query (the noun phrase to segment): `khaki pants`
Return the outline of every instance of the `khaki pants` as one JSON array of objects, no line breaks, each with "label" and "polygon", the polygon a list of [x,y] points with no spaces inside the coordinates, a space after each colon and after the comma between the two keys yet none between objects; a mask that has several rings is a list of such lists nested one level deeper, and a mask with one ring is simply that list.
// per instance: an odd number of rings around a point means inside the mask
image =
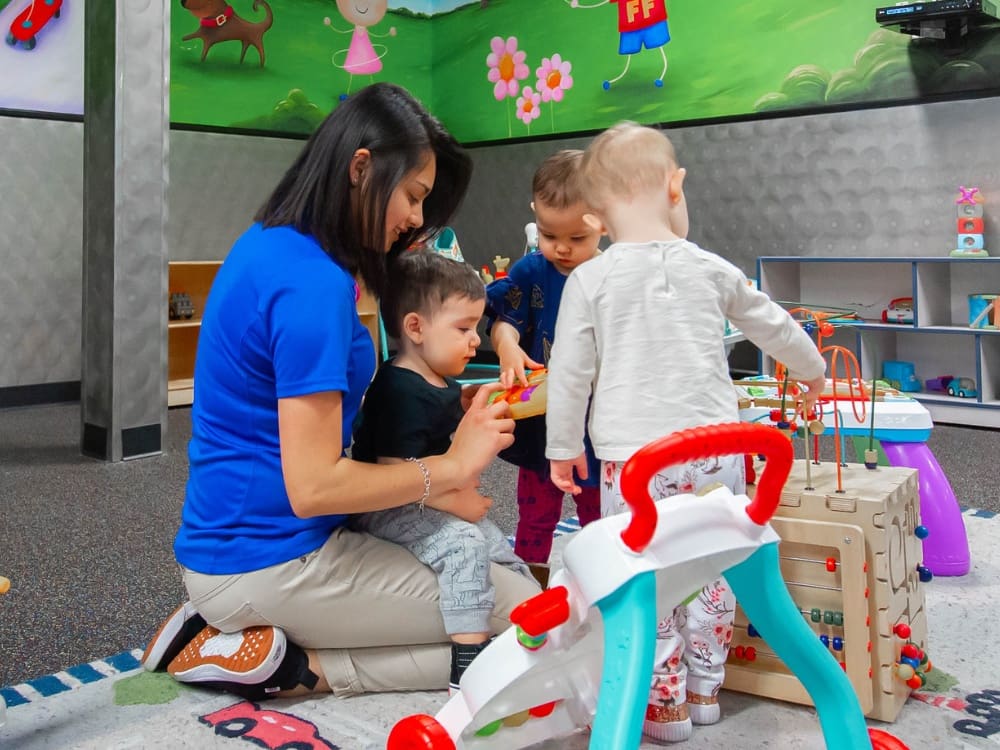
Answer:
[{"label": "khaki pants", "polygon": [[[316,649],[326,678],[336,696],[382,691],[446,689],[449,681],[450,645],[440,613],[438,581],[434,573],[401,547],[363,533],[338,528],[322,547],[300,558],[250,573],[227,575],[205,575],[184,569],[184,582],[192,603],[209,623],[226,633],[257,625],[280,626],[290,641],[306,649]],[[495,633],[509,627],[509,614],[516,605],[540,591],[535,581],[494,563],[489,571],[496,589],[496,605],[489,625]]]}]

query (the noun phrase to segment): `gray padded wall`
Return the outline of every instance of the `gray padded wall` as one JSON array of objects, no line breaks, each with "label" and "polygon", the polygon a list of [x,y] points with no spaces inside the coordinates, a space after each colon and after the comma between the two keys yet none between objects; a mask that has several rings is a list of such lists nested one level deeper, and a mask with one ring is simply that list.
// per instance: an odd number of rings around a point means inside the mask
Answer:
[{"label": "gray padded wall", "polygon": [[0,387],[80,380],[81,356],[83,129],[79,123],[0,117],[0,303]]},{"label": "gray padded wall", "polygon": [[[947,255],[956,242],[954,201],[960,185],[980,187],[985,195],[985,242],[992,255],[1000,255],[1000,143],[991,136],[1000,117],[1000,98],[993,98],[769,120],[668,129],[682,163],[687,169],[686,194],[691,220],[690,238],[734,262],[750,275],[755,275],[758,255],[859,255],[864,256]],[[571,139],[510,146],[492,146],[473,150],[477,174],[456,228],[464,256],[478,267],[498,253],[516,258],[524,249],[523,224],[531,219],[529,208],[531,174],[541,158],[557,149],[585,145],[588,139]]]},{"label": "gray padded wall", "polygon": [[[993,98],[669,130],[688,171],[687,194],[692,221],[691,238],[728,258],[753,276],[758,255],[945,255],[955,243],[953,202],[959,185],[979,186],[986,195],[986,247],[1000,256],[1000,142],[991,136],[1000,112],[1000,98]],[[76,380],[79,376],[82,125],[0,117],[0,233],[4,246],[0,271],[0,387]],[[171,132],[168,241],[171,259],[221,259],[303,144],[299,141],[177,131]],[[476,170],[469,195],[455,223],[464,256],[478,268],[498,254],[518,258],[524,246],[523,225],[530,220],[530,178],[539,161],[557,148],[585,146],[587,139],[570,139],[472,149]]]},{"label": "gray padded wall", "polygon": [[223,258],[235,240],[247,227],[255,213],[304,145],[303,141],[272,138],[255,138],[223,134],[182,131],[171,131],[168,238],[170,260],[214,260]]}]

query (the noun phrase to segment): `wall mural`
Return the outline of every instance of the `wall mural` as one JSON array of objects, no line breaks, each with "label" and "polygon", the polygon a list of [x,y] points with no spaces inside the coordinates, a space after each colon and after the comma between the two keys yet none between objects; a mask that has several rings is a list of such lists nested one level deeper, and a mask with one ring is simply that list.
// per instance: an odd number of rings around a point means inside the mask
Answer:
[{"label": "wall mural", "polygon": [[0,0],[0,29],[5,41],[0,48],[0,108],[75,115],[83,115],[84,28],[83,3],[75,0]]},{"label": "wall mural", "polygon": [[404,86],[432,108],[432,17],[427,13],[402,7],[389,10],[387,0],[232,0],[178,0],[171,10],[171,117],[172,123],[304,133],[312,132],[320,120],[353,91],[375,81],[392,81]]},{"label": "wall mural", "polygon": [[994,30],[973,30],[957,49],[878,28],[873,8],[850,0],[827,0],[819,4],[770,0],[733,4],[720,13],[717,5],[653,0],[231,0],[180,0],[172,7],[171,120],[179,124],[308,133],[340,101],[371,81],[393,81],[406,87],[427,104],[463,142],[480,142],[597,130],[627,117],[644,123],[677,122],[791,110],[800,111],[1000,89],[1000,38]]}]

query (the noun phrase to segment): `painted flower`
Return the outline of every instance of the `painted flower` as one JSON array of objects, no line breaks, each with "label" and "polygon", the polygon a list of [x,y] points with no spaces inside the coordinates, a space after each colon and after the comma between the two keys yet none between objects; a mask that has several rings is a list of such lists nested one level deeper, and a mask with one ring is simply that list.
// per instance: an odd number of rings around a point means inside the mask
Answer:
[{"label": "painted flower", "polygon": [[564,92],[573,86],[573,80],[570,74],[572,66],[570,62],[562,59],[560,54],[556,53],[550,58],[543,58],[541,66],[536,69],[537,82],[536,88],[541,94],[542,102],[557,101],[563,100]]},{"label": "painted flower", "polygon": [[604,483],[610,488],[613,484],[615,466],[615,462],[608,461],[610,462],[603,462],[604,468]]},{"label": "painted flower", "polygon": [[531,72],[525,63],[526,53],[517,49],[517,38],[512,36],[505,40],[498,36],[491,40],[491,53],[487,56],[486,63],[489,68],[488,80],[494,83],[494,95],[497,101],[502,101],[507,96],[516,97],[520,88],[519,81],[526,79]]},{"label": "painted flower", "polygon": [[538,118],[540,115],[541,94],[533,90],[530,86],[525,86],[522,91],[522,95],[516,100],[517,112],[516,116],[523,121],[525,125],[530,125],[531,121]]}]

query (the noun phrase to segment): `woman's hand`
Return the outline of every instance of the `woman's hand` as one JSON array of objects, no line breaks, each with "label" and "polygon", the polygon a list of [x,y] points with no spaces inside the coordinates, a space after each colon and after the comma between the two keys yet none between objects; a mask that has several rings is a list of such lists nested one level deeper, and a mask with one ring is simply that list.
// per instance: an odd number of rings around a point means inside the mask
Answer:
[{"label": "woman's hand", "polygon": [[468,411],[476,394],[479,390],[482,384],[468,384],[462,386],[461,393],[461,404],[463,411]]},{"label": "woman's hand", "polygon": [[514,420],[510,416],[509,405],[500,399],[489,405],[488,400],[492,393],[503,390],[500,383],[482,385],[475,393],[463,418],[456,429],[450,448],[444,456],[452,462],[464,479],[459,485],[473,485],[482,471],[493,461],[498,453],[513,443]]}]

